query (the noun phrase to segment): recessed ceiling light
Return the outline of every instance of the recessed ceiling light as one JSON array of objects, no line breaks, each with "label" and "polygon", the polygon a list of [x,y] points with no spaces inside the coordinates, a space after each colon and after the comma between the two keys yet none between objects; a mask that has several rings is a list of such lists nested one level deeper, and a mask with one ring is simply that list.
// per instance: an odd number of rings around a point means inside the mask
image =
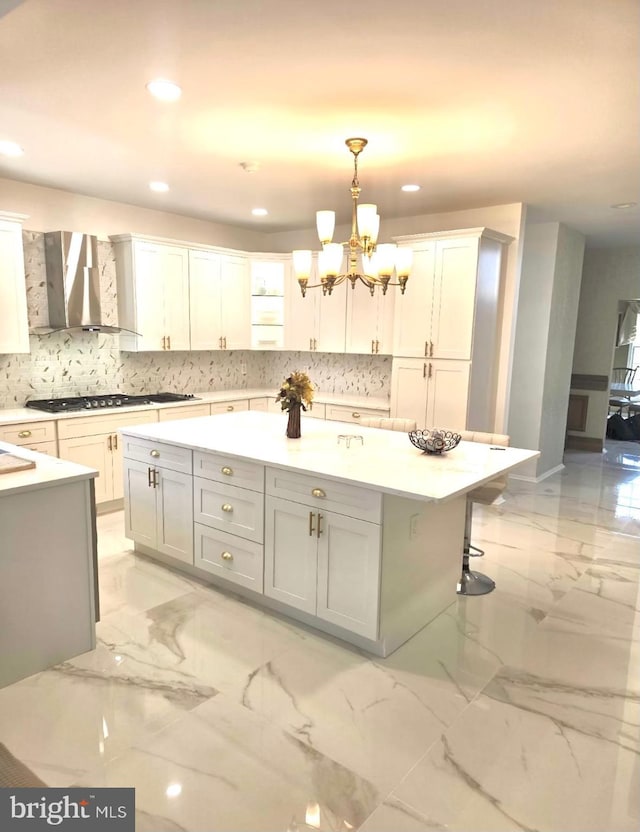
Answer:
[{"label": "recessed ceiling light", "polygon": [[614,204],[610,206],[613,209],[627,209],[632,208],[637,206],[637,202],[624,202],[622,203]]},{"label": "recessed ceiling light", "polygon": [[0,153],[6,156],[13,157],[17,157],[22,156],[24,152],[23,148],[16,143],[11,141],[4,140],[0,140]]},{"label": "recessed ceiling light", "polygon": [[153,181],[149,183],[149,187],[152,191],[159,192],[165,192],[169,191],[169,186],[167,183],[159,181]]},{"label": "recessed ceiling light", "polygon": [[176,797],[180,795],[182,791],[182,785],[179,783],[170,783],[167,787],[165,792],[168,797]]},{"label": "recessed ceiling light", "polygon": [[178,100],[182,93],[181,87],[174,82],[162,78],[149,81],[146,85],[147,90],[158,100],[170,102]]},{"label": "recessed ceiling light", "polygon": [[264,216],[268,215],[268,210],[264,208],[258,208],[260,207],[256,208],[253,208],[251,213],[255,216]]},{"label": "recessed ceiling light", "polygon": [[401,187],[402,192],[415,192],[420,190],[422,186],[415,184],[406,184]]}]

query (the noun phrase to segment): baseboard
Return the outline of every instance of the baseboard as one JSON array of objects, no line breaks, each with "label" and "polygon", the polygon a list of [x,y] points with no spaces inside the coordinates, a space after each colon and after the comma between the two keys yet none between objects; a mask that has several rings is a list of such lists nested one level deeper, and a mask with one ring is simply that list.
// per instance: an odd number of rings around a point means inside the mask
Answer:
[{"label": "baseboard", "polygon": [[603,443],[602,439],[591,437],[585,437],[568,434],[566,437],[565,450],[580,450],[601,453],[603,449]]},{"label": "baseboard", "polygon": [[510,473],[508,478],[517,480],[536,484],[559,472],[565,468],[564,464],[560,464],[536,477],[530,476],[526,476]]}]

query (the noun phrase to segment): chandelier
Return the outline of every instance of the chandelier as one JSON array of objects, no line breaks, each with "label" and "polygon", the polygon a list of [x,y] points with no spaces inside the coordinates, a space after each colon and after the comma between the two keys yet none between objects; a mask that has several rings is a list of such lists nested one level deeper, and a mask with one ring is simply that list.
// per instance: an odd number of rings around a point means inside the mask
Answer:
[{"label": "chandelier", "polygon": [[[351,185],[352,209],[351,236],[346,243],[332,243],[335,225],[335,211],[323,210],[316,213],[317,231],[322,247],[317,256],[318,271],[320,282],[316,284],[309,284],[314,254],[309,250],[297,250],[292,252],[294,272],[304,298],[307,289],[321,287],[324,295],[332,293],[333,288],[348,279],[354,289],[358,280],[367,286],[372,296],[378,286],[385,295],[389,285],[398,286],[404,295],[412,264],[412,250],[408,248],[399,248],[394,244],[377,244],[380,219],[376,204],[358,204],[361,189],[358,178],[358,156],[369,141],[363,138],[348,138],[345,143],[354,157],[354,173]],[[344,246],[348,246],[346,271],[343,272]],[[398,283],[390,282],[395,271]]]}]

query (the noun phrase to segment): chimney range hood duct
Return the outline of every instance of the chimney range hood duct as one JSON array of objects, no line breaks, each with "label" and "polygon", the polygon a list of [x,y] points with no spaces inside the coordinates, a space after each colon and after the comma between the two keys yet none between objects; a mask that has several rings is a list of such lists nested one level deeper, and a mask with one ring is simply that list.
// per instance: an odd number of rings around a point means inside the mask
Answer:
[{"label": "chimney range hood duct", "polygon": [[101,319],[99,271],[97,256],[97,237],[77,232],[46,232],[44,236],[48,302],[50,326],[36,330],[37,334],[49,334],[55,331],[77,329],[110,333],[125,331],[118,327],[103,324]]}]

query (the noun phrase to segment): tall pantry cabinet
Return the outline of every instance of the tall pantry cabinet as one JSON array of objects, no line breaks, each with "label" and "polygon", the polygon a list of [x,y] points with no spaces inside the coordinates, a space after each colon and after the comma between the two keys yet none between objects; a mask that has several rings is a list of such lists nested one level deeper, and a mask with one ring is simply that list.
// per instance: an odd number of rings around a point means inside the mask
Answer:
[{"label": "tall pantry cabinet", "polygon": [[0,211],[0,353],[29,353],[30,349],[27,312],[27,303],[22,235],[22,222],[27,216]]},{"label": "tall pantry cabinet", "polygon": [[398,294],[395,301],[391,407],[392,416],[416,419],[418,427],[493,431],[499,343],[498,325],[501,277],[506,247],[512,238],[484,227],[395,238],[400,246],[410,246],[413,250],[413,267],[405,295]]}]

